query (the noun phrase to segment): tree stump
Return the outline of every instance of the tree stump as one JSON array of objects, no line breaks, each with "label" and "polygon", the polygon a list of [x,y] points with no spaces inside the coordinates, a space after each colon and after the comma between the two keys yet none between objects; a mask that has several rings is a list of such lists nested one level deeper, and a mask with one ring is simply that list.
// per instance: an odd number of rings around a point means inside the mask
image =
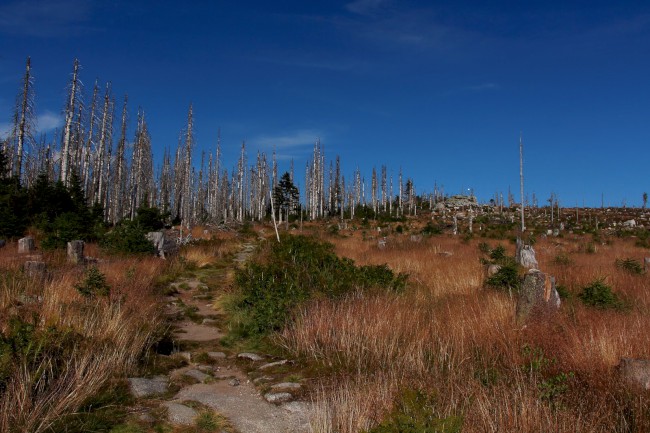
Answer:
[{"label": "tree stump", "polygon": [[84,241],[80,240],[74,240],[67,243],[67,252],[68,262],[79,264],[84,263]]},{"label": "tree stump", "polygon": [[520,325],[529,319],[536,316],[553,314],[559,309],[561,302],[559,294],[556,289],[555,284],[555,278],[536,269],[530,269],[526,275],[519,293],[516,312],[516,320]]},{"label": "tree stump", "polygon": [[33,238],[28,236],[23,238],[19,239],[18,244],[18,253],[21,254],[27,253],[31,252],[35,250],[35,243]]}]

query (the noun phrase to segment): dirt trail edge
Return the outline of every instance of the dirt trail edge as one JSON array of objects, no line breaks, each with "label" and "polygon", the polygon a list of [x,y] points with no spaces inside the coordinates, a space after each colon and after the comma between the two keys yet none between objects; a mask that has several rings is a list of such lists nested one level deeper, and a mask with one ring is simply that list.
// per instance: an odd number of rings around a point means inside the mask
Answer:
[{"label": "dirt trail edge", "polygon": [[[297,433],[310,432],[309,421],[311,406],[308,402],[294,400],[294,394],[302,386],[297,382],[287,382],[273,383],[274,379],[264,373],[279,365],[285,368],[291,363],[286,360],[273,360],[254,353],[242,353],[230,356],[218,351],[218,340],[225,334],[220,327],[217,313],[210,303],[211,296],[207,291],[207,286],[197,277],[186,277],[171,283],[178,290],[178,294],[170,298],[169,313],[176,314],[180,319],[173,338],[178,342],[192,348],[190,352],[185,352],[175,355],[184,357],[190,364],[170,373],[169,379],[181,387],[169,400],[161,401],[161,406],[166,407],[169,422],[178,425],[192,425],[198,413],[195,407],[209,408],[228,419],[231,425],[240,433],[275,432]],[[256,246],[245,242],[233,259],[232,267],[241,265],[250,259]],[[242,362],[253,371],[254,382],[241,368]],[[267,391],[262,395],[253,382]]]}]

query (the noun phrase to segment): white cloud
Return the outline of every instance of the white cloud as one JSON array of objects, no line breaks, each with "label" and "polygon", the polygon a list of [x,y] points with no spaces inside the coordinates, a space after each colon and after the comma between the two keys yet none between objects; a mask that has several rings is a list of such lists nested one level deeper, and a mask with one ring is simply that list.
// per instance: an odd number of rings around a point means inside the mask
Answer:
[{"label": "white cloud", "polygon": [[63,119],[62,115],[54,113],[50,111],[45,111],[37,116],[37,128],[38,132],[45,133],[61,127],[63,124]]},{"label": "white cloud", "polygon": [[270,149],[274,148],[279,149],[284,149],[308,146],[313,146],[317,139],[323,139],[323,135],[319,131],[303,129],[276,135],[262,135],[249,140],[251,144],[263,148]]}]

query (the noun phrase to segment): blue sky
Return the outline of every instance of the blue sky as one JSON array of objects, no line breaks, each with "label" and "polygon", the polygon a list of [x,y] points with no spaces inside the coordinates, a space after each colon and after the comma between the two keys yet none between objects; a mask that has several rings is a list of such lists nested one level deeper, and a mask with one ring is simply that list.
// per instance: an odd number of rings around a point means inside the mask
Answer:
[{"label": "blue sky", "polygon": [[59,124],[74,57],[80,60],[88,100],[94,80],[111,81],[117,101],[129,93],[132,133],[138,105],[146,112],[156,157],[161,157],[164,146],[175,147],[190,102],[194,103],[197,153],[214,148],[220,127],[225,164],[234,165],[240,144],[245,139],[251,160],[258,148],[270,153],[275,145],[284,170],[292,156],[300,174],[315,140],[320,137],[329,159],[339,154],[347,178],[358,165],[369,181],[372,166],[386,165],[396,177],[400,167],[415,181],[418,192],[432,191],[435,180],[450,194],[473,189],[481,200],[487,200],[496,192],[518,191],[518,139],[522,131],[525,149],[526,190],[543,201],[554,190],[563,205],[600,205],[601,192],[610,205],[639,205],[650,184],[646,176],[650,153],[650,3],[628,1],[442,1],[438,2],[377,0],[333,1],[164,1],[4,0],[0,3],[0,131],[9,121],[27,55],[32,57],[40,130],[51,131]]}]

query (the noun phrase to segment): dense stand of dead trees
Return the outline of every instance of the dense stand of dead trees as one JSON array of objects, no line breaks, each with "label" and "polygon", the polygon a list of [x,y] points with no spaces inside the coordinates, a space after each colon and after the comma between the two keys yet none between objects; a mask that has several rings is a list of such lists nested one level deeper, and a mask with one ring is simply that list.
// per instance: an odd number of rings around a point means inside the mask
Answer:
[{"label": "dense stand of dead trees", "polygon": [[[145,112],[137,108],[135,134],[129,140],[128,128],[130,111],[128,97],[124,96],[119,119],[115,117],[116,103],[111,84],[107,82],[103,88],[95,81],[89,104],[84,104],[80,63],[75,59],[66,98],[62,131],[47,142],[44,136],[37,142],[32,135],[35,130],[34,91],[30,59],[28,58],[9,137],[1,143],[10,163],[10,174],[20,179],[22,185],[31,186],[41,174],[69,186],[74,173],[80,181],[89,203],[102,205],[107,223],[115,223],[124,218],[132,218],[141,205],[156,206],[187,226],[202,223],[227,221],[262,220],[270,213],[270,198],[279,181],[275,151],[270,164],[265,153],[258,152],[253,163],[249,163],[245,143],[241,144],[239,159],[230,171],[223,166],[220,133],[216,141],[216,148],[206,158],[204,152],[197,170],[193,155],[195,147],[193,109],[189,107],[186,126],[181,133],[174,154],[167,146],[164,150],[161,166],[155,171],[151,139],[148,129]],[[340,157],[336,157],[328,172],[324,148],[318,140],[314,144],[312,157],[306,165],[302,200],[289,206],[285,212],[302,213],[306,218],[315,219],[327,216],[353,217],[358,206],[368,206],[375,214],[388,212],[395,216],[417,213],[415,190],[412,180],[407,179],[404,183],[401,168],[398,177],[398,195],[393,195],[393,176],[385,165],[381,167],[380,178],[373,167],[370,192],[358,167],[348,182],[342,173]],[[292,161],[290,179],[295,183]],[[277,217],[287,219],[289,215]]]}]

